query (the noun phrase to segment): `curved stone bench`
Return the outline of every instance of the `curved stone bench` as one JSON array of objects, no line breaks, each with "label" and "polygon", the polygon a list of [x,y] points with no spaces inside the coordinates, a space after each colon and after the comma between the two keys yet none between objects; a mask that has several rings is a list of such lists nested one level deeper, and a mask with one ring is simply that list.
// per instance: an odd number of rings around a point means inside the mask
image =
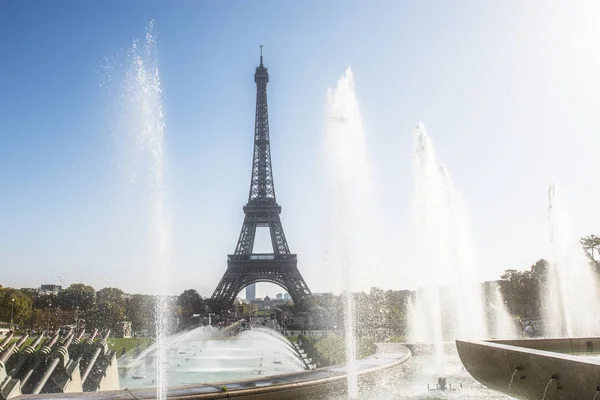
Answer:
[{"label": "curved stone bench", "polygon": [[[169,387],[167,393],[168,399],[187,400],[196,399],[200,400],[238,398],[253,400],[263,399],[268,400],[299,399],[318,394],[325,394],[329,392],[342,393],[346,391],[347,383],[345,366],[334,366],[319,369],[285,374],[234,382],[222,382],[207,384]],[[411,353],[406,347],[396,343],[377,344],[378,349],[375,354],[357,362],[359,379],[363,382],[375,379],[399,367],[411,358]],[[19,400],[66,399],[104,400],[156,399],[156,388],[138,389],[98,392],[28,395],[24,395],[14,398]]]}]

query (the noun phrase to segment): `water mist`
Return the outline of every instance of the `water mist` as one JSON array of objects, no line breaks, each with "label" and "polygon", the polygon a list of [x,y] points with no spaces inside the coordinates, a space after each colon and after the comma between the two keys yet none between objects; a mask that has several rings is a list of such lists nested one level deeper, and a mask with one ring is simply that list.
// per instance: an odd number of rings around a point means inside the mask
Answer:
[{"label": "water mist", "polygon": [[348,398],[356,399],[358,395],[357,368],[356,363],[355,310],[354,302],[355,280],[358,266],[364,267],[363,247],[365,242],[361,234],[364,222],[361,218],[366,213],[365,202],[367,179],[367,166],[365,156],[365,141],[363,127],[355,92],[354,77],[349,67],[343,76],[339,79],[335,88],[329,90],[328,98],[326,142],[330,176],[330,203],[332,222],[331,253],[336,255],[333,259],[340,271],[342,278],[345,307],[344,319],[345,323],[346,363],[348,382]]},{"label": "water mist", "polygon": [[165,156],[164,137],[165,128],[162,95],[162,88],[158,63],[156,38],[153,20],[147,27],[144,43],[134,40],[132,47],[127,53],[127,68],[124,79],[124,92],[121,100],[125,109],[124,134],[134,139],[133,152],[136,161],[145,160],[144,167],[148,169],[150,200],[152,208],[152,237],[154,253],[151,257],[154,261],[152,269],[156,284],[154,291],[157,295],[155,315],[156,332],[157,398],[162,399],[166,398],[166,371],[163,366],[166,356],[164,343],[167,335],[168,317],[166,300],[168,273],[168,261],[170,249],[170,231],[166,208],[166,201],[164,183],[164,160]]},{"label": "water mist", "polygon": [[548,218],[550,257],[550,261],[546,285],[543,293],[545,319],[546,323],[545,330],[546,336],[558,337],[589,336],[597,332],[600,309],[597,276],[586,257],[578,238],[574,233],[569,213],[563,199],[560,189],[556,183],[551,183],[548,192]]},{"label": "water mist", "polygon": [[[409,323],[410,341],[432,343],[435,349],[436,367],[439,374],[445,374],[445,357],[442,342],[458,339],[481,339],[487,337],[483,292],[478,269],[474,259],[473,247],[469,238],[466,214],[462,198],[452,183],[448,170],[439,164],[431,141],[422,123],[417,123],[414,132],[415,198],[417,267],[414,278],[418,287],[415,297],[409,307]],[[505,333],[511,331],[506,326],[504,305],[498,292],[494,294],[497,310],[491,310],[498,327],[502,325]]]}]

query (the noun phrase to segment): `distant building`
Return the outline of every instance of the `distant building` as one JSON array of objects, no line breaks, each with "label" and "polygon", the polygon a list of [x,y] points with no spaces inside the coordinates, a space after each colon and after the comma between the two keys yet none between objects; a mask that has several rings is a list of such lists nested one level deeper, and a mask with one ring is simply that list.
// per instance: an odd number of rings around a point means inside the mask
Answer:
[{"label": "distant building", "polygon": [[291,299],[271,299],[268,295],[263,299],[256,299],[250,302],[250,307],[255,307],[259,310],[273,310],[286,304],[287,303],[293,304]]},{"label": "distant building", "polygon": [[254,299],[249,303],[250,305],[258,310],[262,310],[263,308],[263,300],[261,299]]},{"label": "distant building", "polygon": [[61,285],[47,284],[42,284],[38,292],[39,295],[58,295],[58,293],[62,290],[62,286]]},{"label": "distant building", "polygon": [[246,287],[246,300],[249,302],[255,299],[256,299],[256,284],[252,284]]},{"label": "distant building", "polygon": [[251,302],[247,302],[249,301],[243,299],[237,298],[234,303],[235,310],[238,316],[245,314],[251,313],[257,310],[258,310],[258,306],[256,305],[255,301]]}]

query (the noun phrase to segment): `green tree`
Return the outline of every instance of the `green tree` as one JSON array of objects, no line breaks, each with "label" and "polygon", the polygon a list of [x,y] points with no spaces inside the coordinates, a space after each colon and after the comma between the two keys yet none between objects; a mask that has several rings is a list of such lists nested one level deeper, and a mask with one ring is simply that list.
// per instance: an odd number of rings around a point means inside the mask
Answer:
[{"label": "green tree", "polygon": [[381,328],[385,324],[385,320],[387,319],[385,303],[385,293],[382,289],[375,287],[371,287],[370,292],[368,295],[368,308],[370,325],[375,328]]},{"label": "green tree", "polygon": [[179,295],[175,309],[175,314],[179,321],[180,328],[187,327],[190,323],[190,317],[194,314],[203,314],[207,312],[208,308],[205,302],[195,289],[187,289]]},{"label": "green tree", "polygon": [[30,321],[29,326],[35,329],[48,330],[53,330],[64,325],[73,325],[75,322],[75,312],[71,310],[67,310],[56,307],[54,308],[38,309],[34,309]]},{"label": "green tree", "polygon": [[24,289],[20,289],[21,292],[28,297],[33,301],[35,301],[39,296],[38,291],[37,289],[25,288]]},{"label": "green tree", "polygon": [[72,285],[58,293],[58,299],[60,307],[65,309],[72,310],[77,308],[85,312],[93,309],[96,303],[96,293],[93,287],[81,283]]},{"label": "green tree", "polygon": [[117,326],[117,324],[125,319],[126,309],[125,293],[121,289],[109,287],[99,290],[96,294],[97,306],[87,312],[86,317],[86,325],[89,327],[96,327],[106,329],[106,328],[114,330]]},{"label": "green tree", "polygon": [[102,289],[98,291],[96,295],[96,299],[97,303],[106,302],[121,304],[124,306],[125,302],[125,294],[123,290],[116,288],[111,287],[107,287]]},{"label": "green tree", "polygon": [[44,309],[51,308],[52,306],[56,307],[60,304],[59,303],[58,297],[54,294],[50,294],[46,295],[38,296],[33,300],[33,307],[36,309]]},{"label": "green tree", "polygon": [[547,262],[545,259],[541,259],[531,266],[532,279],[533,278],[541,282],[545,282],[547,276],[549,265],[548,260]]},{"label": "green tree", "polygon": [[19,290],[8,288],[2,288],[0,291],[0,320],[6,322],[10,322],[12,311],[13,323],[20,326],[24,326],[31,316],[32,310],[32,302],[30,298]]},{"label": "green tree", "polygon": [[117,303],[109,301],[101,301],[93,311],[87,314],[86,323],[86,327],[93,328],[110,329],[114,330],[119,322],[124,320],[125,312],[125,307],[120,305]]},{"label": "green tree", "polygon": [[315,318],[313,324],[314,329],[334,329],[334,327],[339,328],[343,326],[343,304],[341,296],[337,296],[331,293],[325,293],[318,296],[313,296],[308,300],[310,309],[312,314]]},{"label": "green tree", "polygon": [[405,336],[407,332],[406,319],[406,307],[409,300],[410,302],[411,292],[407,290],[400,291],[392,290],[387,290],[385,293],[384,306],[385,314],[383,323],[385,328],[387,328],[394,336]]},{"label": "green tree", "polygon": [[196,290],[192,289],[188,289],[178,296],[178,304],[185,309],[191,314],[204,313],[206,312],[206,303]]},{"label": "green tree", "polygon": [[509,312],[522,318],[531,319],[541,317],[540,299],[539,295],[544,283],[547,268],[547,264],[545,260],[540,260],[528,271],[508,270],[502,275],[499,283],[501,292]]},{"label": "green tree", "polygon": [[587,256],[592,264],[596,269],[600,269],[600,238],[592,234],[587,236],[580,239],[580,243],[585,251]]},{"label": "green tree", "polygon": [[374,320],[373,315],[371,311],[371,307],[370,300],[366,293],[362,292],[353,293],[354,307],[354,314],[355,324],[357,329],[364,328],[372,328]]},{"label": "green tree", "polygon": [[126,300],[125,317],[132,322],[132,329],[135,331],[140,331],[147,330],[151,336],[155,330],[155,311],[156,301],[154,296],[137,294],[133,294],[130,298]]}]

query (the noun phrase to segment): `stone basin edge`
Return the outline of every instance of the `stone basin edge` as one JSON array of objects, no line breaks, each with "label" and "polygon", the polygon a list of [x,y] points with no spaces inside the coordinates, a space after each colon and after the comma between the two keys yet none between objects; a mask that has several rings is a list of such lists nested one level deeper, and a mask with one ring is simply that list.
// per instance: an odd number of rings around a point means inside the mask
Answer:
[{"label": "stone basin edge", "polygon": [[546,392],[546,399],[593,399],[600,385],[600,358],[596,359],[584,355],[563,354],[559,352],[577,352],[584,353],[586,349],[597,349],[588,353],[600,350],[600,337],[591,338],[563,338],[465,341],[457,340],[456,345],[460,360],[469,374],[482,384],[490,388],[515,398],[526,400],[541,399]]},{"label": "stone basin edge", "polygon": [[[218,382],[194,385],[173,386],[167,388],[167,398],[175,400],[206,400],[236,398],[253,399],[299,399],[308,396],[333,391],[341,393],[346,391],[346,376],[343,365],[338,365],[312,370],[302,371],[237,381]],[[361,381],[371,379],[402,365],[411,359],[411,350],[399,343],[378,343],[376,353],[358,361],[358,376]],[[125,389],[110,391],[24,395],[16,396],[13,400],[71,400],[75,399],[92,400],[116,400],[157,399],[156,388],[144,388],[142,389]]]}]

